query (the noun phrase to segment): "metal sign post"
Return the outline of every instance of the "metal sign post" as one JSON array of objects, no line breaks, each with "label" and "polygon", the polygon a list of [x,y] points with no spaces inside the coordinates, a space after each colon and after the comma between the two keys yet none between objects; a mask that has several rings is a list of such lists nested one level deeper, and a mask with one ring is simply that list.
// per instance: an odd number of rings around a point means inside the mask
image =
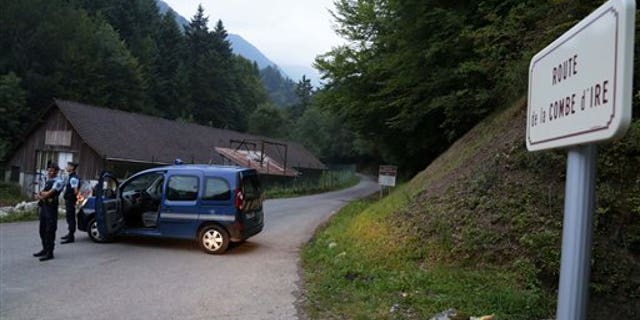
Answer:
[{"label": "metal sign post", "polygon": [[559,291],[556,318],[560,320],[581,320],[586,318],[589,286],[593,215],[594,210],[597,142],[604,142],[624,136],[630,124],[632,116],[632,82],[636,0],[609,0],[533,57],[530,62],[526,141],[528,150],[533,151],[568,147],[567,167]]},{"label": "metal sign post", "polygon": [[563,226],[561,264],[558,303],[556,319],[586,319],[590,270],[590,261],[592,237],[592,224],[594,208],[594,195],[596,171],[596,152],[597,148],[594,143],[569,149],[567,160],[567,171],[565,191],[565,208]]}]

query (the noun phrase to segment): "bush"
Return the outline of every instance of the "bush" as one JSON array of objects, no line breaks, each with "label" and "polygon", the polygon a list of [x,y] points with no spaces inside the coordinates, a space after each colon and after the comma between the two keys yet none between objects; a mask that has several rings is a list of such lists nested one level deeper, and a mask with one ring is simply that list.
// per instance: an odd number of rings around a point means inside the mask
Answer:
[{"label": "bush", "polygon": [[14,206],[19,203],[23,201],[28,201],[28,198],[22,194],[20,186],[18,184],[5,182],[0,182],[0,207],[7,206]]}]

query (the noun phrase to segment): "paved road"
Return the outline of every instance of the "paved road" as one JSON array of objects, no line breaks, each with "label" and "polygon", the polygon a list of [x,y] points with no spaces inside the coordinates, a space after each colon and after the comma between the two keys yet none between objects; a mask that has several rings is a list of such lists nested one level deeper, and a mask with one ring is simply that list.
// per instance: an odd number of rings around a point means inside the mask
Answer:
[{"label": "paved road", "polygon": [[[111,244],[95,244],[84,234],[79,235],[73,244],[60,245],[57,239],[54,261],[40,262],[30,255],[40,249],[36,222],[0,224],[0,319],[240,319],[298,319],[295,304],[299,278],[298,260],[300,247],[310,239],[314,230],[334,212],[352,199],[364,196],[377,190],[376,182],[364,178],[360,184],[347,190],[298,198],[265,201],[265,229],[259,234],[221,256],[206,255],[192,241],[139,239],[127,238]],[[66,233],[66,222],[59,220],[57,238]]]}]

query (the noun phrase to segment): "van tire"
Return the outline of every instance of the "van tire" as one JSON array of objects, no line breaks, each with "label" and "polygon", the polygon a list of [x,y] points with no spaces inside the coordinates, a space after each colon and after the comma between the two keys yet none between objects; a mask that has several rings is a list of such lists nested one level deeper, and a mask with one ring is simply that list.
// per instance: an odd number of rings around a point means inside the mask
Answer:
[{"label": "van tire", "polygon": [[230,238],[229,234],[226,229],[217,225],[207,225],[200,230],[198,237],[198,243],[205,253],[212,254],[222,254],[226,251],[228,247],[230,242]]},{"label": "van tire", "polygon": [[106,237],[100,234],[97,228],[96,220],[95,218],[91,218],[87,224],[86,230],[89,237],[92,241],[99,243],[105,243],[114,241],[113,237]]}]

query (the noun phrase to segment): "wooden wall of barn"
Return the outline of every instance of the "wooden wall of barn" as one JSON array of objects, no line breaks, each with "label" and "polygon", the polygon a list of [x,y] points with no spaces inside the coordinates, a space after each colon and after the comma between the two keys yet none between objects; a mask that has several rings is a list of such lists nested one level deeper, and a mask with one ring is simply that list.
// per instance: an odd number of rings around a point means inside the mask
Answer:
[{"label": "wooden wall of barn", "polygon": [[[17,168],[20,173],[20,178],[18,182],[22,185],[25,193],[32,191],[28,189],[33,180],[36,169],[37,155],[37,151],[43,151],[64,152],[73,154],[73,161],[80,163],[77,171],[79,176],[84,179],[95,179],[104,166],[104,161],[94,150],[85,143],[63,114],[58,108],[54,107],[35,125],[35,128],[26,136],[24,141],[19,147],[10,159],[7,165],[8,170],[15,172]],[[46,130],[55,131],[71,131],[71,140],[69,146],[55,145],[49,145],[45,144]],[[67,166],[65,162],[58,165],[63,169]],[[9,180],[10,172],[5,179]]]}]

